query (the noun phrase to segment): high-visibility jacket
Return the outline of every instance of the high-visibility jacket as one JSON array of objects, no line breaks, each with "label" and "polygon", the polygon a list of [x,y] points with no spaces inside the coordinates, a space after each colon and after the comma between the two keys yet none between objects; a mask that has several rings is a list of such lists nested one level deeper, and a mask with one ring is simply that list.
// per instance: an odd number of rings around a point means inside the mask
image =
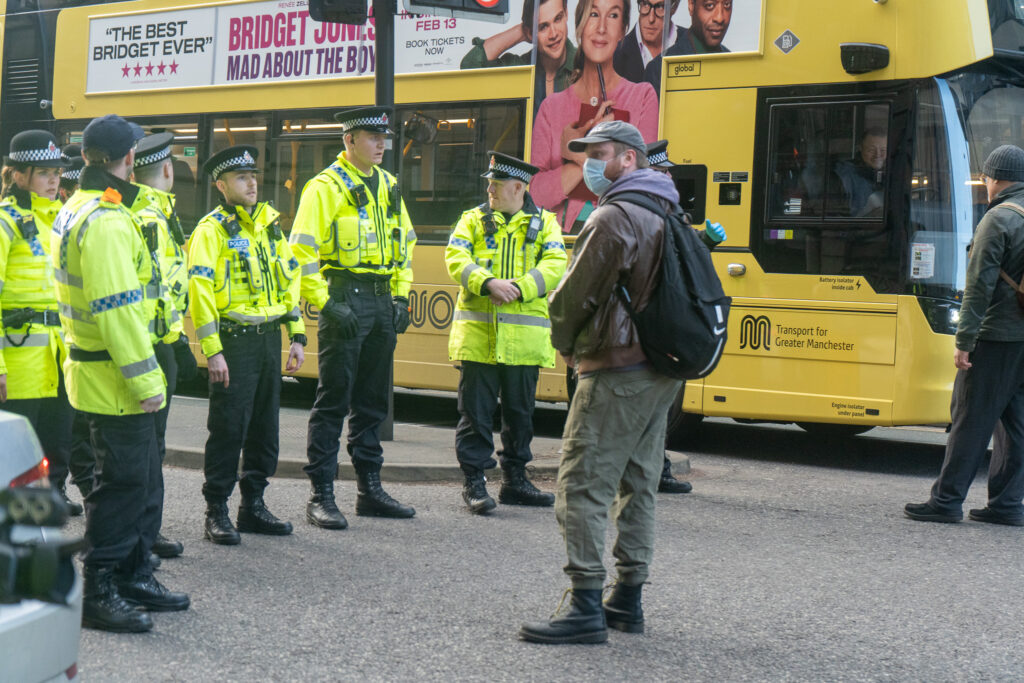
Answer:
[{"label": "high-visibility jacket", "polygon": [[[154,313],[162,288],[155,282],[151,256],[142,238],[141,225],[129,207],[135,203],[139,188],[95,167],[87,166],[82,172],[80,189],[68,199],[54,223],[51,250],[59,312],[70,356],[63,365],[70,403],[77,409],[104,415],[141,414],[141,401],[165,392],[166,382],[154,353],[151,331],[157,328]],[[90,359],[75,358],[76,349]]]},{"label": "high-visibility jacket", "polygon": [[[566,270],[567,258],[561,230],[553,213],[539,209],[527,193],[523,208],[508,220],[500,213],[490,211],[486,203],[463,213],[451,234],[445,254],[446,265],[451,278],[461,284],[449,338],[449,356],[451,360],[464,360],[495,364],[555,367],[555,352],[550,341],[550,324],[546,294],[555,289]],[[486,281],[494,278],[514,280],[521,292],[521,299],[496,308],[482,289]]]},{"label": "high-visibility jacket", "polygon": [[189,240],[189,291],[191,315],[204,354],[209,357],[222,351],[219,334],[222,320],[245,325],[264,323],[286,317],[289,336],[304,334],[305,328],[299,307],[299,266],[281,229],[278,212],[266,202],[256,204],[251,217],[240,205],[229,209],[220,206],[201,220]]},{"label": "high-visibility jacket", "polygon": [[0,375],[7,375],[7,396],[12,399],[27,399],[57,396],[59,379],[58,364],[64,348],[57,310],[57,302],[49,253],[52,224],[61,207],[60,202],[46,199],[28,191],[16,189],[0,203],[0,312],[4,320],[0,324]]},{"label": "high-visibility jacket", "polygon": [[160,257],[159,235],[162,230],[157,215],[163,216],[163,210],[158,203],[160,199],[152,188],[138,184],[139,191],[131,208],[136,217],[141,236],[150,256],[152,274],[146,299],[147,314],[151,321],[150,328],[150,338],[154,345],[160,342],[171,343],[177,340],[183,332],[183,318],[177,307],[169,284],[165,276]]},{"label": "high-visibility jacket", "polygon": [[184,316],[187,311],[188,293],[188,280],[187,257],[185,249],[185,237],[174,207],[175,198],[173,194],[140,184],[141,194],[147,201],[141,204],[136,212],[142,220],[145,240],[157,258],[160,272],[173,304],[180,315]]},{"label": "high-visibility jacket", "polygon": [[408,298],[413,276],[411,262],[416,239],[416,235],[399,192],[396,177],[376,166],[371,172],[377,175],[377,193],[371,193],[363,174],[350,163],[342,152],[333,164],[309,181],[303,190],[291,232],[290,241],[301,268],[301,295],[316,307],[322,307],[328,298],[328,287],[324,275],[334,270],[390,276],[392,294]]}]

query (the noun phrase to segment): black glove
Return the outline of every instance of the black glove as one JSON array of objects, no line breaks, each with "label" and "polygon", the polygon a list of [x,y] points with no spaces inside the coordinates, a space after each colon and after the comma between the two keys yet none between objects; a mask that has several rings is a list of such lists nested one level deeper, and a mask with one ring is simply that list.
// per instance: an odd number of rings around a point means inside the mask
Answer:
[{"label": "black glove", "polygon": [[393,298],[393,317],[394,327],[397,334],[401,334],[405,332],[410,323],[410,308],[408,299],[405,297],[397,296]]},{"label": "black glove", "polygon": [[195,358],[191,351],[188,339],[183,333],[172,345],[177,367],[177,381],[182,382],[189,382],[195,379],[198,373],[197,363]]},{"label": "black glove", "polygon": [[329,298],[321,310],[326,326],[331,329],[339,339],[351,339],[357,335],[359,329],[358,318],[347,304]]}]

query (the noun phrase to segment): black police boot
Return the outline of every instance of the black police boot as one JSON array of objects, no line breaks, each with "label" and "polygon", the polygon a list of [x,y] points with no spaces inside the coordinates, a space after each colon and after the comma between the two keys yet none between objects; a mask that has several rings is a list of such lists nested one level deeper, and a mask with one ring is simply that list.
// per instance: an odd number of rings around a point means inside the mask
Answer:
[{"label": "black police boot", "polygon": [[631,586],[621,583],[616,583],[603,606],[606,619],[607,627],[627,633],[644,633],[644,619],[642,607],[642,585]]},{"label": "black police boot", "polygon": [[185,611],[190,605],[190,599],[188,595],[182,592],[171,592],[148,573],[138,574],[132,577],[117,580],[117,589],[125,601],[132,605],[138,606],[153,612]]},{"label": "black police boot", "polygon": [[309,523],[324,529],[346,529],[348,525],[347,521],[336,505],[332,482],[315,482],[311,484],[312,492],[306,508],[306,518]]},{"label": "black police boot", "polygon": [[262,496],[249,499],[243,498],[239,507],[237,521],[237,527],[240,532],[282,536],[291,534],[294,526],[289,522],[281,520],[272,514],[266,506]]},{"label": "black police boot", "polygon": [[547,622],[526,623],[521,626],[518,638],[531,642],[550,644],[601,643],[607,641],[607,629],[604,610],[602,609],[600,589],[572,589],[570,611],[560,618],[557,613]]},{"label": "black police boot", "polygon": [[240,543],[240,536],[229,517],[227,503],[208,503],[204,528],[204,537],[217,544],[228,545],[235,545]]},{"label": "black police boot", "polygon": [[85,566],[84,571],[84,588],[82,608],[82,623],[83,627],[115,632],[145,632],[153,628],[153,621],[149,615],[136,609],[122,598],[114,583],[114,572],[112,568],[102,568]]},{"label": "black police boot", "polygon": [[488,495],[486,488],[486,480],[483,472],[477,472],[470,474],[466,474],[462,496],[470,512],[474,514],[485,514],[495,509],[497,505],[493,498]]},{"label": "black police boot", "polygon": [[370,516],[394,518],[412,518],[415,514],[414,508],[402,504],[394,499],[382,489],[379,472],[357,472],[358,479],[357,484],[358,492],[356,504],[356,514],[362,516]]},{"label": "black police boot", "polygon": [[657,490],[661,493],[671,493],[684,494],[692,491],[692,485],[688,482],[675,479],[671,471],[671,461],[666,457],[664,463]]},{"label": "black police boot", "polygon": [[520,464],[503,466],[502,482],[499,492],[499,501],[504,504],[545,507],[553,505],[555,498],[553,494],[543,492],[537,489],[529,480],[526,475],[525,466]]},{"label": "black police boot", "polygon": [[152,545],[151,549],[153,553],[159,557],[168,559],[180,556],[183,552],[183,544],[179,542],[170,540],[158,533],[156,539]]},{"label": "black police boot", "polygon": [[82,505],[73,501],[68,498],[66,490],[66,482],[62,482],[56,483],[55,486],[59,492],[62,499],[68,507],[69,515],[73,517],[83,515],[84,509]]}]

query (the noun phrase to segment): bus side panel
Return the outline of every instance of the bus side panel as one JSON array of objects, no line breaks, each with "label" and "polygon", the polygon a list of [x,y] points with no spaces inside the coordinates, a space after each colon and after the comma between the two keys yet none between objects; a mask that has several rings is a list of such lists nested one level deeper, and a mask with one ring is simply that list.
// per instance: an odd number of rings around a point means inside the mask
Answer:
[{"label": "bus side panel", "polygon": [[914,339],[914,344],[898,344],[896,361],[897,377],[902,378],[914,377],[914,381],[897,381],[894,388],[895,407],[893,418],[893,424],[925,424],[948,423],[950,419],[950,399],[956,370],[953,364],[954,336],[932,332],[916,297],[904,296],[899,299],[898,337],[902,339]]}]

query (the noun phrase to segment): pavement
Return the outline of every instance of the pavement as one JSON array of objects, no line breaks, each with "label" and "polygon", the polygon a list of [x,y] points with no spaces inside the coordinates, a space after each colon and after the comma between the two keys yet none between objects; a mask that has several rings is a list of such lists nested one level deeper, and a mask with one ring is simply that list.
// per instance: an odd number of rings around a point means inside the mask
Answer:
[{"label": "pavement", "polygon": [[[381,474],[383,481],[402,482],[461,482],[464,477],[457,463],[454,446],[454,433],[450,423],[443,426],[395,421],[394,440],[384,443],[384,463]],[[166,465],[203,470],[203,450],[208,433],[205,427],[208,413],[208,401],[204,398],[188,396],[175,396],[170,410],[166,439]],[[308,408],[282,407],[280,411],[280,453],[276,478],[305,478],[302,468],[306,463],[306,429],[309,413]],[[560,458],[561,438],[536,434],[532,444],[534,459],[528,469],[533,477],[556,477]],[[355,472],[344,450],[344,435],[339,461],[339,480],[355,480]],[[675,474],[686,475],[690,470],[690,460],[685,454],[669,452]],[[437,398],[451,404],[454,411],[454,402],[450,399]],[[501,443],[496,434],[495,443]]]}]

